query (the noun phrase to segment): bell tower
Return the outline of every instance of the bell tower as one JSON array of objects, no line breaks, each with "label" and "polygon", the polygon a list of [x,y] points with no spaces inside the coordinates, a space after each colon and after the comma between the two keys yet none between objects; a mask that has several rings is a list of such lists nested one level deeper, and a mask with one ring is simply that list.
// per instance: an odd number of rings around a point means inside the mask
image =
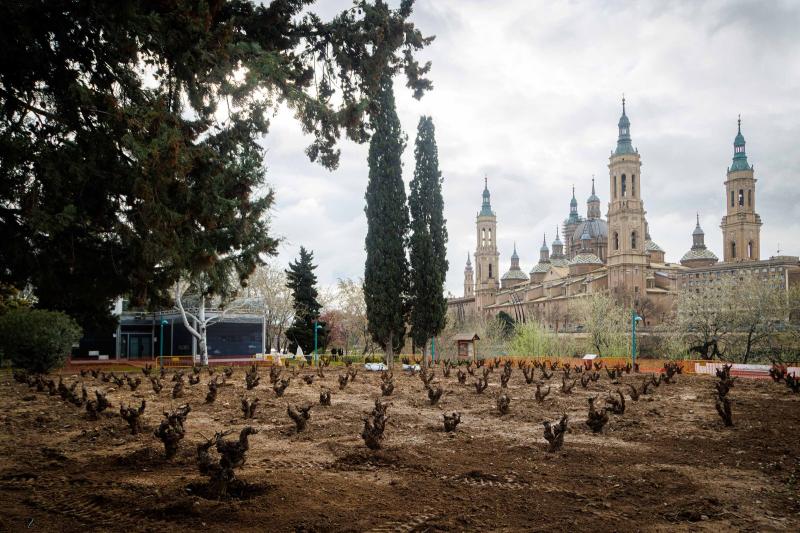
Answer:
[{"label": "bell tower", "polygon": [[738,132],[734,141],[734,154],[732,164],[727,173],[727,180],[725,181],[727,210],[720,227],[723,233],[723,262],[755,261],[760,259],[760,227],[762,223],[760,216],[755,211],[755,183],[753,167],[748,164],[745,148],[745,140],[741,132],[741,119],[739,116],[738,125]]},{"label": "bell tower", "polygon": [[472,297],[474,294],[474,283],[473,268],[470,259],[469,252],[467,255],[467,260],[464,272],[464,297]]},{"label": "bell tower", "polygon": [[617,293],[629,293],[635,296],[644,294],[646,287],[646,270],[648,263],[645,244],[645,212],[641,196],[641,162],[639,152],[633,148],[630,133],[630,122],[626,114],[624,96],[622,102],[622,113],[618,125],[619,130],[617,147],[611,154],[609,163],[610,195],[608,214],[608,252],[607,257],[609,289]]},{"label": "bell tower", "polygon": [[496,214],[491,210],[490,193],[488,189],[488,178],[485,178],[485,186],[482,196],[483,200],[481,209],[476,218],[476,233],[477,243],[475,256],[476,272],[476,283],[475,292],[477,308],[482,309],[487,306],[495,303],[495,295],[499,288],[499,254],[496,243]]}]

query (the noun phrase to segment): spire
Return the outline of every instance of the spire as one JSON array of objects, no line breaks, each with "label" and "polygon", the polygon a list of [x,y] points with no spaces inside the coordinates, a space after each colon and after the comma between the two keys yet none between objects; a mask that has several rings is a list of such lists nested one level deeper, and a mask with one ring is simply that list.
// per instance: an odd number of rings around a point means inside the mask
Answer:
[{"label": "spire", "polygon": [[750,170],[751,167],[748,165],[745,147],[745,140],[741,132],[741,115],[739,115],[737,122],[738,127],[737,130],[737,134],[734,141],[734,153],[732,166],[730,167],[730,171],[745,170]]},{"label": "spire", "polygon": [[472,266],[471,263],[469,252],[467,254],[467,260],[466,267],[467,269],[471,269]]},{"label": "spire", "polygon": [[580,222],[581,218],[578,212],[578,204],[575,195],[575,187],[573,183],[572,190],[572,197],[570,201],[570,207],[569,216],[565,219],[564,223],[569,225],[572,224],[576,224]]},{"label": "spire", "polygon": [[516,243],[514,240],[513,248],[513,252],[511,258],[512,260],[517,259],[519,259],[516,248]]},{"label": "spire", "polygon": [[564,244],[560,241],[559,234],[559,228],[560,227],[556,226],[556,235],[555,239],[552,244],[555,250],[556,245],[557,246],[561,246]]},{"label": "spire", "polygon": [[543,242],[541,247],[540,248],[540,252],[548,251],[549,250],[546,242],[546,234],[544,234]]},{"label": "spire", "polygon": [[693,235],[704,235],[704,232],[701,227],[699,223],[699,213],[697,213],[696,226],[693,232]]},{"label": "spire", "polygon": [[488,176],[485,175],[485,187],[482,194],[483,199],[482,206],[479,216],[493,216],[495,215],[491,208],[490,199],[490,193],[488,189]]},{"label": "spire", "polygon": [[599,197],[595,193],[595,179],[593,174],[592,179],[592,193],[587,200],[587,219],[597,219],[601,217],[600,205],[600,201]]},{"label": "spire", "polygon": [[622,102],[622,114],[619,120],[618,125],[619,134],[617,146],[614,155],[631,154],[636,153],[631,144],[630,129],[630,122],[626,114],[625,102],[625,98],[623,93]]},{"label": "spire", "polygon": [[699,213],[697,213],[696,218],[696,226],[692,234],[693,242],[692,250],[706,249],[704,242],[704,232],[701,227],[699,223]]}]

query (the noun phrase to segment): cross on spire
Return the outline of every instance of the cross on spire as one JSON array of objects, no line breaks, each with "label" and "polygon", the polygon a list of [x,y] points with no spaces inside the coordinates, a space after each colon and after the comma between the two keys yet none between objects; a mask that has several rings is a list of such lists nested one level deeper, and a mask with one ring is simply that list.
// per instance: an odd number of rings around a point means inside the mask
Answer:
[{"label": "cross on spire", "polygon": [[738,117],[738,133],[741,133],[741,114],[739,114]]},{"label": "cross on spire", "polygon": [[624,92],[622,95],[622,96],[623,116],[625,113],[625,104],[626,102]]}]

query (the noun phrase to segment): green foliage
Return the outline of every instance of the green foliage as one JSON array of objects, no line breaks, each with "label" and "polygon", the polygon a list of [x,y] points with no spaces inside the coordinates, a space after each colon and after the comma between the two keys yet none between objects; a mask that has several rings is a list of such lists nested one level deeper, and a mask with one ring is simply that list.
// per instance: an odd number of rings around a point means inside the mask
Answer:
[{"label": "green foliage", "polygon": [[64,313],[37,309],[17,309],[0,316],[0,351],[12,361],[13,366],[35,373],[45,373],[62,366],[72,347],[82,337],[82,331],[77,322]]},{"label": "green foliage", "polygon": [[250,0],[144,2],[137,0],[47,2],[42,0],[0,3],[0,44],[4,59],[0,75],[0,151],[3,161],[0,167],[0,282],[34,287],[39,306],[66,311],[83,325],[109,325],[109,308],[117,295],[129,294],[133,305],[169,305],[173,284],[180,278],[206,277],[210,293],[226,295],[250,274],[264,256],[275,252],[277,242],[269,233],[267,217],[274,195],[264,187],[264,151],[259,142],[268,131],[270,115],[282,104],[289,107],[313,141],[306,154],[330,169],[338,164],[340,132],[359,143],[368,140],[368,115],[375,114],[382,73],[404,71],[416,98],[432,86],[426,78],[430,65],[419,65],[413,55],[430,42],[409,21],[413,1],[403,0],[396,11],[382,1],[355,0],[354,5],[327,22],[308,10],[309,0],[286,0],[263,3]]},{"label": "green foliage", "polygon": [[6,284],[0,283],[0,316],[12,310],[31,307],[33,303],[29,297],[15,287]]},{"label": "green foliage", "polygon": [[[287,287],[292,291],[294,306],[294,321],[285,333],[290,342],[290,351],[295,352],[299,343],[305,354],[312,353],[314,346],[314,322],[319,320],[321,306],[318,300],[318,292],[316,288],[317,279],[314,273],[316,267],[313,263],[313,254],[301,246],[299,259],[289,265],[289,270],[286,271],[287,281]],[[318,350],[323,350],[327,344],[328,331],[324,323],[319,322],[320,328],[317,333],[317,342]]]},{"label": "green foliage", "polygon": [[445,325],[447,305],[444,295],[444,286],[448,265],[446,254],[447,232],[443,215],[442,180],[438,162],[438,151],[435,139],[435,130],[431,117],[422,116],[419,122],[415,150],[416,168],[410,187],[409,208],[411,216],[411,232],[409,251],[411,269],[410,280],[410,313],[411,335],[418,346],[425,346],[429,339],[441,332]]},{"label": "green foliage", "polygon": [[478,358],[487,358],[508,355],[508,347],[509,343],[508,336],[504,330],[504,324],[495,317],[490,317],[482,313],[468,314],[462,321],[448,320],[444,329],[437,338],[437,358],[455,358],[457,354],[457,348],[454,338],[457,334],[472,333],[477,334],[480,340],[476,342],[476,350]]},{"label": "green foliage", "polygon": [[365,197],[366,201],[367,234],[365,244],[367,254],[364,282],[364,296],[370,332],[373,338],[387,353],[387,357],[400,352],[404,344],[406,305],[408,286],[408,271],[405,247],[409,222],[402,172],[401,156],[405,146],[404,136],[396,113],[391,76],[384,73],[381,83],[381,96],[376,104],[378,108],[372,119],[373,134],[369,150],[369,181]]},{"label": "green foliage", "polygon": [[548,330],[539,323],[534,321],[519,325],[515,329],[515,333],[509,343],[508,351],[510,355],[519,356],[544,357],[558,355],[566,355],[560,352],[560,347],[555,334]]},{"label": "green foliage", "polygon": [[570,305],[570,314],[574,317],[576,322],[584,326],[584,331],[588,334],[587,347],[595,352],[600,356],[626,356],[630,354],[629,317],[629,311],[620,306],[609,296],[605,294],[596,293],[574,300]]}]

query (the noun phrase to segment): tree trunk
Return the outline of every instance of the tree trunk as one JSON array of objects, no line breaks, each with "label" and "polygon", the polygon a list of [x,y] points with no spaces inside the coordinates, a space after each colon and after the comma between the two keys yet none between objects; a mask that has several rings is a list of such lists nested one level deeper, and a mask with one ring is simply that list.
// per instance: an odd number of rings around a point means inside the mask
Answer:
[{"label": "tree trunk", "polygon": [[393,336],[390,332],[388,339],[386,343],[385,354],[386,363],[390,372],[393,367],[393,355],[394,357],[393,348]]},{"label": "tree trunk", "polygon": [[200,353],[200,362],[201,366],[208,366],[207,326],[207,322],[205,314],[205,297],[201,297],[198,314],[199,330],[199,344],[198,348]]},{"label": "tree trunk", "polygon": [[750,352],[751,352],[753,332],[752,327],[748,332],[746,347],[746,350],[743,359],[743,363],[747,363],[749,359]]}]

